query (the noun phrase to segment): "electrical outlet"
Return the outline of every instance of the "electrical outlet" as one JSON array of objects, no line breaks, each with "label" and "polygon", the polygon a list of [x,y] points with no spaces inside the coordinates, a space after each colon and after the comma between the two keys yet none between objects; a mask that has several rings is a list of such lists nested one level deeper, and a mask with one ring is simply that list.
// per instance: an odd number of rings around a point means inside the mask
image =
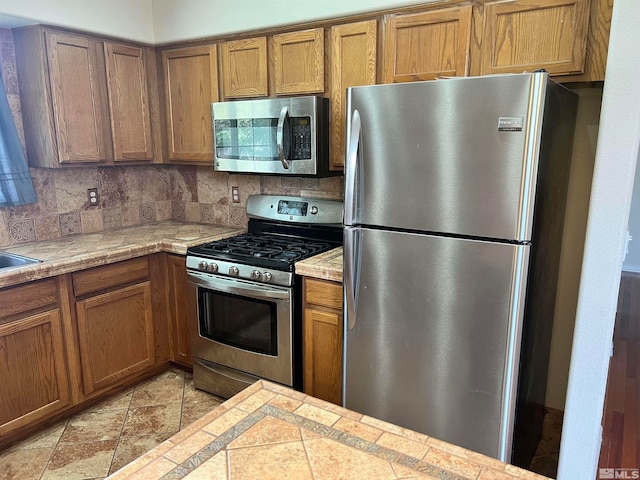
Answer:
[{"label": "electrical outlet", "polygon": [[87,193],[88,205],[91,206],[98,206],[99,204],[99,196],[98,189],[96,188],[89,188],[88,190],[87,188]]},{"label": "electrical outlet", "polygon": [[239,188],[238,186],[233,186],[231,187],[232,199],[232,203],[240,203],[240,199]]}]

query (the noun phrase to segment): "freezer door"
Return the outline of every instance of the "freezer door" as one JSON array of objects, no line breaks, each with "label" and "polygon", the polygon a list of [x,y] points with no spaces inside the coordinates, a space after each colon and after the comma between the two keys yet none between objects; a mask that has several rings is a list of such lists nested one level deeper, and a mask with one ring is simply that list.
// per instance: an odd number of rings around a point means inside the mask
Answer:
[{"label": "freezer door", "polygon": [[346,303],[345,322],[344,404],[347,408],[504,460],[510,459],[523,302],[529,246],[355,228],[348,228],[345,237],[345,261],[352,263],[344,279]]},{"label": "freezer door", "polygon": [[367,225],[497,239],[530,241],[543,107],[548,74],[530,74],[464,78],[349,88],[348,93],[347,146],[345,192],[345,223],[349,225]]}]

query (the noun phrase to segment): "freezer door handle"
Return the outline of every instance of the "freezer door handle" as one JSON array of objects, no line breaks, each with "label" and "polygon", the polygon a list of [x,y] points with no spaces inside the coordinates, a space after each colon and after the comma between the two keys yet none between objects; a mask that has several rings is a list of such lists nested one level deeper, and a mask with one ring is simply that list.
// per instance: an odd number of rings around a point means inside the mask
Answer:
[{"label": "freezer door handle", "polygon": [[353,225],[354,217],[357,217],[357,204],[359,205],[355,192],[358,181],[357,175],[360,167],[360,151],[362,131],[360,115],[358,110],[354,110],[351,116],[348,128],[349,135],[347,141],[347,149],[345,169],[345,196],[344,205],[345,207],[344,220],[345,225]]},{"label": "freezer door handle", "polygon": [[361,230],[347,227],[344,231],[344,278],[345,300],[345,313],[347,322],[348,330],[352,330],[355,326],[357,311],[358,296],[360,253],[360,242]]}]

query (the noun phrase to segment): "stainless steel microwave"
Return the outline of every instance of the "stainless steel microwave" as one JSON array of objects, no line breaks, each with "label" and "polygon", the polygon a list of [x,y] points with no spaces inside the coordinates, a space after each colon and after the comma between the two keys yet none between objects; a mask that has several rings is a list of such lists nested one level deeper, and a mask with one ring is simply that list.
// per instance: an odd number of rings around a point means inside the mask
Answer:
[{"label": "stainless steel microwave", "polygon": [[243,173],[297,175],[295,176],[322,176],[330,174],[329,169],[329,110],[328,99],[320,96],[302,96],[298,97],[218,102],[212,104],[214,143],[214,170],[221,171]]}]

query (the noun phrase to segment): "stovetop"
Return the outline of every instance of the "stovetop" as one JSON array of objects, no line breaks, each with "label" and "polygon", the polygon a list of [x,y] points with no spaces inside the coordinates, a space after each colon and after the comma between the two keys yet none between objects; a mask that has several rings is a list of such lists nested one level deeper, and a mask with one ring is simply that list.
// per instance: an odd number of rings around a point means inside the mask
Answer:
[{"label": "stovetop", "polygon": [[253,265],[257,267],[265,267],[285,271],[293,271],[293,263],[337,247],[339,243],[308,238],[265,232],[249,233],[200,245],[189,249],[188,254],[208,259],[214,259],[238,262],[247,265]]}]

